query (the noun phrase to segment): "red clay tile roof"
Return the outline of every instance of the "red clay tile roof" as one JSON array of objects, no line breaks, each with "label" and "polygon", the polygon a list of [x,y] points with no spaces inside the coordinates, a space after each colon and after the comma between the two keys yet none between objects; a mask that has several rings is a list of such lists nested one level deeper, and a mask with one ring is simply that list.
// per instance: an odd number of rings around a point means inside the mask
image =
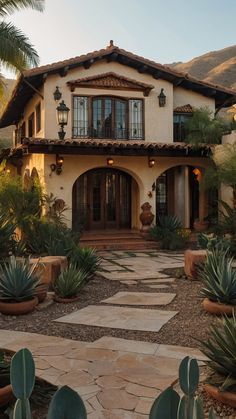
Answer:
[{"label": "red clay tile roof", "polygon": [[193,109],[191,105],[190,104],[186,104],[188,105],[179,106],[174,109],[174,113],[188,113],[192,114],[193,113]]}]

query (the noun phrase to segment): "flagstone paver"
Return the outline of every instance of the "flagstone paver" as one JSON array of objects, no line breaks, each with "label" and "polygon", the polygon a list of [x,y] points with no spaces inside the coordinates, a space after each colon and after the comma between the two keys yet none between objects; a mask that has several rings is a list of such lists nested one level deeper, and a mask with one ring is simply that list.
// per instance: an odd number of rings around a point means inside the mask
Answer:
[{"label": "flagstone paver", "polygon": [[131,330],[149,331],[158,332],[164,324],[177,314],[178,312],[174,311],[170,311],[143,309],[131,307],[115,307],[111,306],[108,310],[107,306],[95,306],[91,305],[55,320],[57,322],[76,324],[82,324],[86,325]]},{"label": "flagstone paver", "polygon": [[155,285],[145,285],[149,288],[154,289],[164,289],[169,288],[169,286],[164,284],[158,284],[160,285],[153,284]]},{"label": "flagstone paver", "polygon": [[139,305],[143,306],[166,305],[168,304],[175,298],[176,294],[172,293],[162,293],[140,292],[127,292],[119,292],[114,295],[113,296],[101,301],[104,303],[122,305],[135,305],[135,306]]}]

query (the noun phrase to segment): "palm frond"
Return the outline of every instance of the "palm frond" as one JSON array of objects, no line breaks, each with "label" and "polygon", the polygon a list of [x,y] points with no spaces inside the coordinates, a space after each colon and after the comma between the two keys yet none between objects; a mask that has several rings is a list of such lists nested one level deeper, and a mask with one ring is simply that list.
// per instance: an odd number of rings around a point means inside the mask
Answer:
[{"label": "palm frond", "polygon": [[34,10],[42,12],[44,9],[45,1],[43,0],[0,0],[0,16],[2,17],[6,17],[4,16],[9,15],[17,11],[19,11],[23,9],[30,8]]},{"label": "palm frond", "polygon": [[33,66],[37,66],[39,63],[39,57],[36,51],[29,41],[27,37],[16,27],[12,23],[0,22],[0,64],[6,68],[15,71],[22,71]]}]

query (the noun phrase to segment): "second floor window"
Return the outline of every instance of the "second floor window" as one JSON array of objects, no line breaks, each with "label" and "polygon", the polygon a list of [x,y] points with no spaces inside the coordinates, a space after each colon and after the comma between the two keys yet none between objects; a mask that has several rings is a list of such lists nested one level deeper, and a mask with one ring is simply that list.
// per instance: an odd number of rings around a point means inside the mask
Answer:
[{"label": "second floor window", "polygon": [[74,99],[73,126],[73,137],[83,137],[117,139],[143,139],[143,101],[140,99],[128,99],[128,100],[116,97],[95,97],[75,96]]},{"label": "second floor window", "polygon": [[192,115],[178,113],[174,113],[173,122],[173,134],[174,142],[184,142],[186,137],[186,123],[191,116]]},{"label": "second floor window", "polygon": [[29,118],[28,121],[28,137],[33,137],[35,133],[34,115],[34,113],[32,113]]},{"label": "second floor window", "polygon": [[38,133],[41,129],[41,104],[39,103],[36,107],[36,132]]}]

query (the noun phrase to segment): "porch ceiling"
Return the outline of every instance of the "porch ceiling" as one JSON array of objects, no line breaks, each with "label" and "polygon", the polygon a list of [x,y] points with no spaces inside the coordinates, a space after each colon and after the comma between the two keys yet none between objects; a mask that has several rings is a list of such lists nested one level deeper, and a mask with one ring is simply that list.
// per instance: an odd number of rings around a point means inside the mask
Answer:
[{"label": "porch ceiling", "polygon": [[63,141],[56,139],[47,139],[25,138],[21,147],[23,154],[28,153],[61,154],[98,155],[113,155],[148,156],[168,156],[172,157],[189,156],[208,157],[211,153],[213,146],[207,145],[203,145],[197,148],[185,143],[165,143],[149,142],[137,140],[110,140],[76,139],[63,140]]}]

